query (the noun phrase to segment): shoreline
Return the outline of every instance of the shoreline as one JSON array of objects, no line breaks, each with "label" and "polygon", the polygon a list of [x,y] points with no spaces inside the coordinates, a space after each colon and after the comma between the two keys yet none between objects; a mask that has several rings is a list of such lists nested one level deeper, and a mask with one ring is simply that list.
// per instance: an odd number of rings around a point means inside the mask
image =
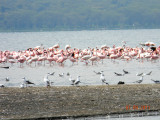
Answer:
[{"label": "shoreline", "polygon": [[[155,111],[160,112],[160,84],[135,84],[133,85],[112,85],[106,86],[102,85],[90,86],[77,86],[79,87],[73,86],[52,86],[51,88],[39,87],[31,87],[22,89],[17,87],[9,88],[0,88],[0,116],[2,116],[2,119],[27,119],[50,118],[72,118],[92,116],[100,116],[118,114],[134,113],[139,112],[150,112]],[[130,110],[128,107],[126,106],[130,106]],[[145,109],[144,106],[148,106]]]}]

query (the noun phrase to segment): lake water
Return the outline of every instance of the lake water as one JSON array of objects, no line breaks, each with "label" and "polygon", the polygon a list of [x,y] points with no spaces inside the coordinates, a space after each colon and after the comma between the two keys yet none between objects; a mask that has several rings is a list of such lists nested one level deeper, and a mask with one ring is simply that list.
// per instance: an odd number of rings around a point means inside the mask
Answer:
[{"label": "lake water", "polygon": [[150,119],[154,120],[158,120],[160,119],[160,115],[159,117],[160,113],[158,112],[140,112],[136,113],[131,113],[121,114],[117,114],[105,116],[99,116],[89,117],[75,118],[70,118],[66,120],[150,120]]},{"label": "lake water", "polygon": [[[73,65],[68,59],[63,67],[56,64],[50,67],[48,63],[45,66],[41,65],[35,67],[33,63],[31,67],[25,65],[21,69],[17,63],[12,66],[10,64],[6,64],[12,67],[9,69],[0,69],[0,77],[1,83],[4,83],[4,78],[9,77],[11,81],[6,85],[11,86],[19,86],[22,82],[22,77],[25,77],[33,82],[38,86],[44,86],[43,76],[48,72],[55,72],[55,76],[50,76],[50,78],[54,83],[54,85],[70,85],[70,80],[69,82],[68,77],[66,74],[68,71],[75,79],[79,74],[81,77],[81,81],[85,83],[81,85],[97,85],[102,84],[100,80],[99,81],[100,75],[96,75],[93,71],[99,71],[103,70],[106,78],[109,84],[117,84],[120,80],[125,82],[127,84],[134,84],[133,82],[141,79],[135,74],[142,72],[146,73],[152,71],[152,74],[149,76],[145,76],[144,79],[143,84],[154,84],[150,79],[159,79],[160,66],[159,61],[155,62],[145,61],[143,63],[138,60],[134,59],[128,62],[121,60],[117,60],[114,62],[109,59],[105,59],[103,64],[100,62],[92,66],[91,63],[87,66],[81,62],[77,65]],[[104,44],[108,45],[110,48],[114,45],[121,46],[121,41],[127,41],[127,46],[134,47],[139,46],[139,42],[153,41],[158,47],[160,44],[160,29],[154,29],[148,30],[144,30],[111,30],[89,31],[66,31],[44,32],[20,32],[0,33],[0,40],[1,44],[0,46],[0,50],[4,51],[5,50],[16,51],[21,50],[25,50],[28,48],[37,46],[43,44],[47,48],[59,43],[61,49],[65,49],[64,48],[66,44],[70,44],[72,48],[76,48],[83,49],[88,48],[88,46],[92,48],[99,47]],[[131,73],[122,77],[115,76],[114,72],[123,73],[123,68]],[[62,74],[60,73],[65,73],[65,76],[61,79],[58,74]],[[4,66],[2,63],[0,66]]]},{"label": "lake water", "polygon": [[[83,118],[73,119],[74,120],[152,120],[150,119],[155,120],[160,120],[160,116],[146,116],[144,117],[133,117],[119,118],[115,118],[101,117],[97,117],[87,118]],[[72,120],[72,119],[68,119],[71,120]]]},{"label": "lake water", "polygon": [[[55,86],[68,86],[72,83],[68,80],[69,77],[65,74],[68,72],[75,78],[80,75],[82,81],[81,85],[100,85],[102,84],[100,80],[100,75],[96,75],[93,71],[104,71],[105,77],[109,84],[114,85],[118,83],[119,81],[123,81],[127,84],[136,84],[132,82],[139,80],[139,77],[135,74],[142,72],[146,73],[152,71],[152,74],[149,76],[144,76],[144,80],[141,84],[155,84],[150,80],[153,79],[160,80],[159,74],[160,70],[160,66],[159,61],[154,62],[148,61],[141,62],[138,60],[134,59],[130,61],[118,60],[114,62],[109,59],[105,59],[103,63],[100,62],[91,66],[91,62],[87,66],[83,63],[79,61],[79,65],[72,65],[71,61],[66,61],[63,67],[56,64],[51,66],[47,63],[46,65],[38,65],[35,67],[33,63],[32,66],[23,65],[25,66],[21,67],[17,63],[12,66],[8,63],[5,65],[10,66],[10,69],[6,69],[0,68],[0,83],[6,84],[7,86],[12,87],[19,86],[23,82],[22,78],[25,77],[33,82],[38,86],[45,86],[43,79],[47,72],[55,72],[55,76],[50,76],[49,79],[53,81]],[[148,30],[111,30],[89,31],[66,31],[44,32],[20,32],[0,33],[0,50],[4,51],[5,50],[16,51],[21,50],[25,50],[28,48],[38,46],[42,44],[47,48],[59,43],[61,49],[65,49],[64,48],[66,44],[70,44],[72,48],[77,48],[84,49],[89,47],[94,48],[99,47],[105,44],[111,47],[114,45],[121,46],[121,41],[126,41],[128,46],[132,47],[136,47],[136,46],[140,47],[139,43],[143,43],[149,41],[154,42],[158,47],[160,44],[160,30],[156,29]],[[135,116],[134,120],[147,120],[151,119],[156,120],[160,119],[159,115],[151,118],[149,115],[149,117],[137,118]],[[124,76],[115,76],[114,72],[123,73],[123,68],[131,73]],[[127,119],[128,120],[132,120],[133,118],[109,118],[112,120],[118,119],[119,120]],[[9,77],[10,79],[9,83],[4,82],[6,77]],[[59,77],[59,73],[65,73],[64,77]],[[4,66],[4,64],[0,64],[0,66]]]}]

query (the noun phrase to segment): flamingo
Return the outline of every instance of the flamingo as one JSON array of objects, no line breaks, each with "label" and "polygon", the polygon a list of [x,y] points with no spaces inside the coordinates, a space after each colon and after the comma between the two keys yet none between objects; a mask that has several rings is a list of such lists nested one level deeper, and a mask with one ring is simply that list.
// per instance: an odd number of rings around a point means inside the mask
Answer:
[{"label": "flamingo", "polygon": [[17,62],[13,59],[8,60],[9,64],[10,62],[12,66],[13,64]]},{"label": "flamingo", "polygon": [[114,60],[118,58],[118,55],[114,54],[111,54],[110,57],[110,59],[114,59]]},{"label": "flamingo", "polygon": [[102,60],[102,65],[103,63],[103,59],[107,58],[106,57],[106,54],[103,54],[101,53],[96,55]]},{"label": "flamingo", "polygon": [[152,54],[150,59],[156,61],[159,57],[159,56],[154,54],[153,56]]},{"label": "flamingo", "polygon": [[52,60],[53,61],[55,61],[55,58],[51,57],[47,57],[48,62],[49,61],[51,67]]},{"label": "flamingo", "polygon": [[44,67],[45,65],[45,60],[47,60],[47,57],[46,56],[42,56],[38,58],[38,61],[42,61],[40,62],[44,61]]},{"label": "flamingo", "polygon": [[56,62],[61,64],[62,67],[62,64],[66,59],[63,54],[61,54],[61,58],[60,56]]},{"label": "flamingo", "polygon": [[24,62],[25,62],[26,58],[25,57],[22,57],[18,58],[18,60],[19,64],[20,62],[20,67],[22,67]]},{"label": "flamingo", "polygon": [[31,58],[32,62],[35,62],[35,67],[36,65],[36,61],[38,60],[38,56],[37,55]]},{"label": "flamingo", "polygon": [[92,57],[88,59],[91,61],[92,61],[92,66],[93,64],[93,62],[98,60],[98,57],[96,56],[92,56]]},{"label": "flamingo", "polygon": [[78,65],[78,60],[73,58],[73,57],[70,56],[69,60],[72,62],[72,66],[76,61]]},{"label": "flamingo", "polygon": [[67,50],[72,47],[70,45],[66,45],[65,48]]},{"label": "flamingo", "polygon": [[60,45],[58,44],[56,44],[52,47],[56,49],[60,47]]}]

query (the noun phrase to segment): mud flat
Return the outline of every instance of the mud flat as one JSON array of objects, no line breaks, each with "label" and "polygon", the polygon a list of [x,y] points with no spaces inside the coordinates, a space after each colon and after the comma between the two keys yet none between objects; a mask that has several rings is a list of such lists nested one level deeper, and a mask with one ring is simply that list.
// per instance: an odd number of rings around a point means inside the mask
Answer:
[{"label": "mud flat", "polygon": [[31,87],[22,89],[20,88],[0,88],[0,119],[26,119],[49,118],[57,118],[78,117],[87,116],[106,115],[123,113],[155,111],[160,111],[160,84],[136,84],[134,85],[127,85],[93,86],[81,86],[77,87],[73,86],[54,86],[50,88],[40,87]]}]

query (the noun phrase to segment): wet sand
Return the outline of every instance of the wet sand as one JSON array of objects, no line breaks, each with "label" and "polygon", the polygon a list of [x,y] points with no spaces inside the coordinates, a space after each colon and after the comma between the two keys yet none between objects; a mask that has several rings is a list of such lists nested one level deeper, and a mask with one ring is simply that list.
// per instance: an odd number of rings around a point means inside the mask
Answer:
[{"label": "wet sand", "polygon": [[14,87],[12,88],[0,88],[0,118],[7,119],[23,119],[46,118],[59,118],[76,117],[101,115],[105,115],[122,113],[126,113],[142,111],[160,111],[160,84],[136,84],[132,85],[125,85],[95,86],[54,86],[50,88],[40,87],[31,87],[22,89]]}]

